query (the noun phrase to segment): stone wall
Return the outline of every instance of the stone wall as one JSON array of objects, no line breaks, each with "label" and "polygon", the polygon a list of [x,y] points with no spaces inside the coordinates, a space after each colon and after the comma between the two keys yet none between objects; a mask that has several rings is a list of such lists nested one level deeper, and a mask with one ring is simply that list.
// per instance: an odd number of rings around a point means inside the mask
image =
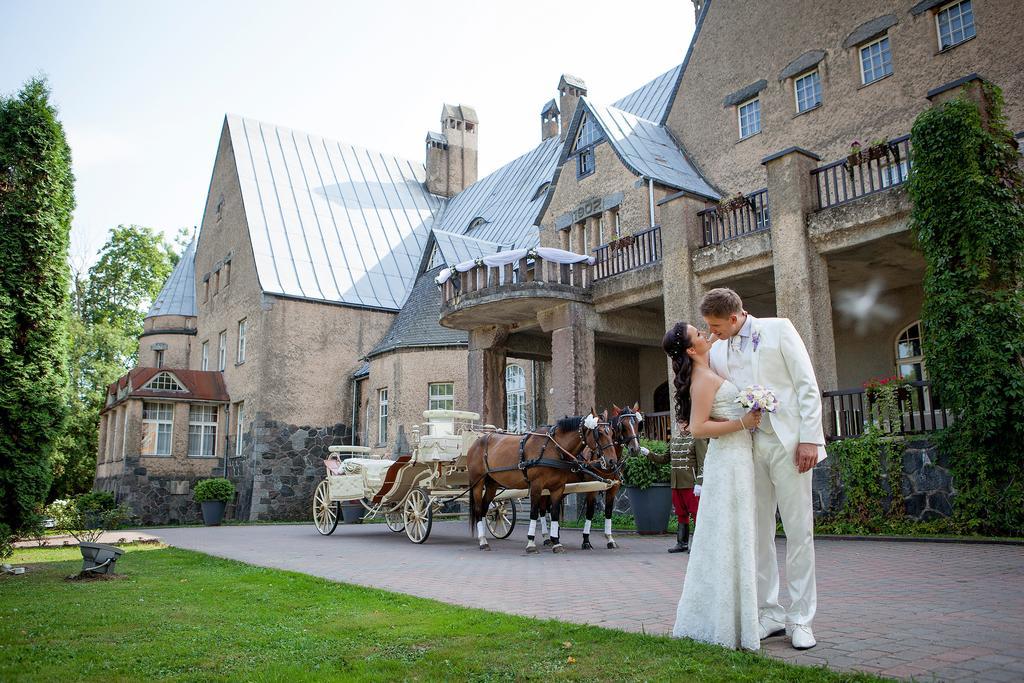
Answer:
[{"label": "stone wall", "polygon": [[[940,454],[936,446],[927,440],[907,441],[902,457],[903,472],[899,494],[904,501],[907,517],[921,521],[927,521],[952,515],[956,490],[952,479],[947,456]],[[831,455],[814,469],[813,502],[816,517],[841,509],[844,497],[841,477],[832,469],[838,467],[837,455]],[[887,509],[891,503],[891,487],[886,481],[885,486],[890,496],[884,503]],[[884,472],[888,467],[883,457],[881,467]]]},{"label": "stone wall", "polygon": [[238,518],[252,520],[286,520],[307,521],[311,520],[311,503],[314,489],[324,476],[323,460],[329,453],[329,446],[349,443],[351,433],[349,425],[341,423],[328,426],[295,425],[276,420],[263,413],[257,413],[250,429],[246,434],[242,457],[229,458],[229,474],[238,489]]}]

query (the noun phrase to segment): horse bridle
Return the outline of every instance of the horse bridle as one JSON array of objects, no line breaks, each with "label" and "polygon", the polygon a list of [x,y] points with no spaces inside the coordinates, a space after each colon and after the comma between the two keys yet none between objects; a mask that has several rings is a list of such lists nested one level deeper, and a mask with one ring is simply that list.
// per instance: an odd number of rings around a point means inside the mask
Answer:
[{"label": "horse bridle", "polygon": [[[627,409],[612,419],[612,426],[616,434],[615,444],[622,446],[626,446],[631,442],[635,442],[638,452],[640,448],[639,437],[640,425],[643,421],[642,414]],[[621,435],[622,430],[620,424],[627,418],[632,418],[634,430],[634,434],[624,439]]]}]

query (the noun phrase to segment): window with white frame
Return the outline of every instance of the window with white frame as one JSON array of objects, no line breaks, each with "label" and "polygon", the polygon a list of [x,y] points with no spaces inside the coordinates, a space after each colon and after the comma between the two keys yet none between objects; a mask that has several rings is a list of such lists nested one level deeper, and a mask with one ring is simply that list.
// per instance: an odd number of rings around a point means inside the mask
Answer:
[{"label": "window with white frame", "polygon": [[387,442],[388,436],[388,389],[385,388],[378,391],[378,443],[382,444]]},{"label": "window with white frame", "polygon": [[224,371],[226,367],[227,332],[225,331],[220,332],[218,343],[218,371]]},{"label": "window with white frame", "polygon": [[972,4],[972,0],[963,0],[946,6],[936,14],[939,42],[939,49],[944,50],[966,41],[976,35]]},{"label": "window with white frame", "polygon": [[247,320],[243,318],[238,324],[238,340],[236,356],[236,362],[239,364],[244,363],[246,358],[246,338]]},{"label": "window with white frame", "polygon": [[428,393],[428,409],[433,410],[454,410],[454,387],[453,383],[430,383]]},{"label": "window with white frame", "polygon": [[209,367],[209,341],[202,341],[201,350],[201,371],[208,371]]},{"label": "window with white frame", "polygon": [[217,405],[190,405],[189,414],[189,435],[188,456],[216,456],[217,417]]},{"label": "window with white frame", "polygon": [[869,84],[892,74],[893,70],[889,39],[887,36],[863,46],[860,49],[860,60],[862,80],[863,85]]},{"label": "window with white frame", "polygon": [[159,391],[175,391],[182,392],[186,390],[168,371],[159,373],[143,386],[143,389]]},{"label": "window with white frame", "polygon": [[739,104],[737,111],[738,115],[739,131],[741,139],[751,136],[760,132],[761,128],[761,122],[760,103],[758,98]]},{"label": "window with white frame", "polygon": [[236,422],[235,431],[235,455],[241,455],[242,451],[244,428],[244,402],[238,402],[235,408]]},{"label": "window with white frame", "polygon": [[155,350],[154,367],[158,368],[162,368],[164,364],[164,350],[160,349],[161,350]]},{"label": "window with white frame", "polygon": [[819,71],[815,70],[797,78],[794,83],[794,87],[797,111],[799,113],[807,111],[820,105],[822,101],[821,86]]},{"label": "window with white frame", "polygon": [[[143,402],[142,442],[140,451],[142,455],[154,455],[167,456],[171,455],[173,428],[173,403]],[[113,437],[108,431],[108,439],[112,441]]]},{"label": "window with white frame", "polygon": [[508,365],[505,372],[507,413],[506,425],[507,431],[518,432],[525,432],[527,428],[526,403],[526,386],[524,369],[518,365]]},{"label": "window with white frame", "polygon": [[901,331],[896,340],[895,351],[898,373],[900,377],[912,381],[924,381],[927,377],[924,362],[920,321],[916,321]]}]

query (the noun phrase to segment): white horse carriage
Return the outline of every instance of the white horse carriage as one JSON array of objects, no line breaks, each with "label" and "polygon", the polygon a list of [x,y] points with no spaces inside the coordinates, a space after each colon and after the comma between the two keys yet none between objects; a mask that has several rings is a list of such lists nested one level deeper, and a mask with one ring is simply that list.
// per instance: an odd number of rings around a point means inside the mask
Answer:
[{"label": "white horse carriage", "polygon": [[[449,410],[429,410],[422,413],[426,421],[423,435],[417,427],[412,428],[413,453],[393,460],[372,453],[371,448],[355,446],[332,446],[325,462],[327,473],[316,489],[313,502],[313,521],[318,531],[325,535],[332,534],[337,525],[342,502],[357,501],[365,507],[369,517],[382,516],[389,529],[394,532],[404,531],[413,543],[424,543],[429,536],[434,517],[457,517],[459,512],[443,513],[443,504],[467,497],[469,484],[465,453],[479,436],[495,429],[477,425],[480,417],[477,413]],[[501,539],[511,535],[516,521],[514,498],[522,497],[526,491],[504,491],[490,507],[486,520],[487,528],[493,537]]]}]

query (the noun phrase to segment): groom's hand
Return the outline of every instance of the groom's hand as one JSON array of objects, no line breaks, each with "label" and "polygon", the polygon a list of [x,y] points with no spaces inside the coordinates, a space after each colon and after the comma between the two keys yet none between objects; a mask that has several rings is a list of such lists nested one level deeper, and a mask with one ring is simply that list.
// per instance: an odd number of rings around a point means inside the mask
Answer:
[{"label": "groom's hand", "polygon": [[804,473],[812,469],[817,463],[818,448],[816,444],[808,443],[800,443],[798,446],[795,459],[795,463],[799,473]]}]

